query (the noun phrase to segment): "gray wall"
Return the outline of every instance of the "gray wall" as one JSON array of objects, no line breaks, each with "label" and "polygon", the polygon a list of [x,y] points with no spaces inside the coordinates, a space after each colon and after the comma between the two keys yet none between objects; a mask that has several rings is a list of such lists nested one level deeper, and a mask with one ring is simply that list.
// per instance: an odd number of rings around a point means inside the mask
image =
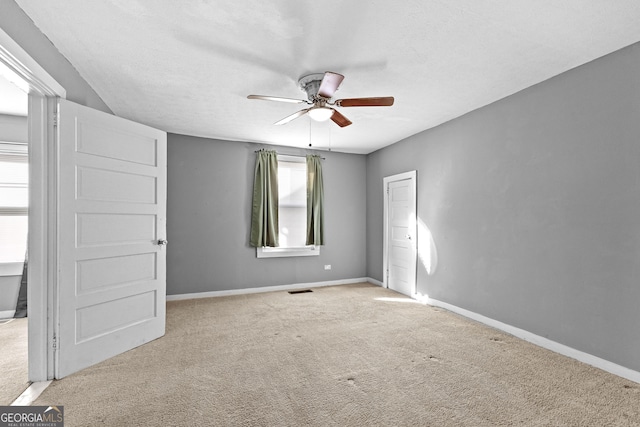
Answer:
[{"label": "gray wall", "polygon": [[414,169],[418,172],[418,215],[433,235],[438,257],[438,267],[430,276],[421,262],[418,268],[418,291],[433,298],[479,313],[640,372],[640,123],[640,45],[636,44],[556,77],[493,104],[367,156],[367,263],[369,276],[382,280],[382,177]]},{"label": "gray wall", "polygon": [[[255,149],[272,148],[283,154],[305,154],[306,150],[238,142],[224,141],[168,134],[168,146],[167,269],[167,291],[168,295],[327,281],[365,277],[366,269],[365,249],[366,245],[366,156],[328,152],[317,152],[327,159],[323,161],[325,204],[326,245],[322,247],[320,256],[307,257],[256,259],[255,248],[248,246],[251,199],[255,161]],[[324,264],[332,264],[332,270],[324,271]]]},{"label": "gray wall", "polygon": [[31,20],[13,0],[0,0],[0,27],[6,33],[18,44],[67,91],[67,99],[80,104],[109,113],[112,112],[108,107],[71,64],[40,31]]},{"label": "gray wall", "polygon": [[22,276],[0,276],[0,312],[7,311],[12,311],[16,309],[20,286]]}]

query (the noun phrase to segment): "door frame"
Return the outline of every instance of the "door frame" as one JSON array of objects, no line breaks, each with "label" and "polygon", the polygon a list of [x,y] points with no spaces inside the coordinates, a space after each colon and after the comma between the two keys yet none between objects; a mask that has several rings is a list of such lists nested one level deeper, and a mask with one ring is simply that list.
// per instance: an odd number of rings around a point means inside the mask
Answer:
[{"label": "door frame", "polygon": [[408,179],[412,181],[413,187],[413,192],[412,197],[414,217],[410,219],[410,232],[412,236],[412,257],[411,261],[413,274],[412,279],[412,296],[416,294],[417,286],[417,216],[417,171],[415,170],[389,176],[383,178],[383,287],[389,288],[389,274],[388,255],[389,251],[388,232],[389,208],[389,184]]},{"label": "door frame", "polygon": [[29,94],[28,118],[29,136],[29,172],[28,281],[27,296],[29,313],[28,318],[28,375],[30,381],[43,381],[54,378],[54,314],[56,244],[56,171],[55,164],[56,156],[54,123],[53,119],[58,97],[66,99],[66,90],[50,75],[19,45],[0,28],[0,67],[5,67],[27,83]]}]

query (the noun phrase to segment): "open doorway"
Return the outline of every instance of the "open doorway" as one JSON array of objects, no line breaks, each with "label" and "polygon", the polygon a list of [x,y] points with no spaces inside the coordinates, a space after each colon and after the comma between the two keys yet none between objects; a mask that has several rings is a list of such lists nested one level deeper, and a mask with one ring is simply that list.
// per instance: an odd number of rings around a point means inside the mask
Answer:
[{"label": "open doorway", "polygon": [[28,221],[28,176],[28,86],[25,81],[0,74],[0,349],[0,405],[7,405],[14,401],[29,385],[28,376],[28,325],[26,301],[26,261]]},{"label": "open doorway", "polygon": [[[27,289],[28,311],[28,368],[28,379],[40,386],[53,377],[52,312],[53,314],[52,285],[53,269],[48,259],[56,254],[52,251],[50,226],[55,211],[50,207],[52,190],[51,178],[53,169],[51,153],[54,148],[52,144],[53,139],[52,112],[56,97],[66,98],[66,91],[31,56],[6,33],[0,29],[0,74],[14,86],[19,86],[24,94],[28,93],[28,111],[26,117],[28,140],[27,148],[28,152],[28,285]],[[14,87],[8,86],[10,91]]]}]

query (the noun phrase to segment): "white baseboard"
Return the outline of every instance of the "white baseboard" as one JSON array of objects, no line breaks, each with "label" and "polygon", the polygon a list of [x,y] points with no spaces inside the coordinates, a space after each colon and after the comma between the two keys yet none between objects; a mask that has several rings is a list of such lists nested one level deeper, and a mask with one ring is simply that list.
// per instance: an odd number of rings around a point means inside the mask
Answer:
[{"label": "white baseboard", "polygon": [[484,316],[474,312],[434,299],[417,295],[417,299],[430,305],[443,308],[447,310],[461,315],[489,326],[503,331],[514,336],[544,348],[598,368],[613,374],[635,382],[640,383],[640,372],[633,370],[567,346],[537,335],[527,331]]},{"label": "white baseboard", "polygon": [[15,310],[7,310],[5,311],[0,311],[0,319],[6,319],[13,318],[15,314]]},{"label": "white baseboard", "polygon": [[384,283],[375,279],[368,277],[366,279],[367,283],[368,282],[375,285],[382,287],[384,287]]},{"label": "white baseboard", "polygon": [[358,278],[339,280],[305,283],[284,285],[261,287],[250,288],[231,290],[213,291],[196,293],[169,295],[167,295],[166,300],[170,301],[205,298],[226,296],[268,292],[288,290],[292,290],[319,287],[368,282],[374,279],[364,277]]}]

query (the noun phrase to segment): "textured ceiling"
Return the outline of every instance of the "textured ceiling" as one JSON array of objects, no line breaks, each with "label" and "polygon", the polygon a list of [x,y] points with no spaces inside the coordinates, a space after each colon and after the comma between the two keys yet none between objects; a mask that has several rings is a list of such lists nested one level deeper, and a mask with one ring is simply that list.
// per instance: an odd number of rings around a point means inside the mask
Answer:
[{"label": "textured ceiling", "polygon": [[[408,0],[396,2],[376,0],[273,0],[212,1],[202,0],[94,0],[16,0],[19,5],[105,101],[115,114],[171,132],[236,141],[249,141],[305,147],[312,141],[315,147],[355,153],[368,153],[444,122],[640,40],[640,3],[636,0]],[[281,127],[272,124],[302,107],[298,105],[246,99],[247,94],[256,94],[305,99],[296,82],[301,75],[329,70],[346,75],[336,98],[395,96],[395,106],[339,109],[354,124],[341,129],[331,122],[315,123],[305,116]]]}]

